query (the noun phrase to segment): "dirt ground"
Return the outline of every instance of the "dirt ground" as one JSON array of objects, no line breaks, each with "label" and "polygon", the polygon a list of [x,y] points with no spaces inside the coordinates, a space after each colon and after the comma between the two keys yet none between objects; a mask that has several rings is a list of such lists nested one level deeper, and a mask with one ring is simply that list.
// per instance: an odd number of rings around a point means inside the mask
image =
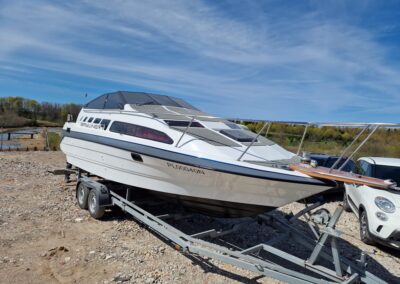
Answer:
[{"label": "dirt ground", "polygon": [[[53,176],[46,171],[65,166],[65,156],[60,152],[2,152],[0,158],[0,283],[227,283],[278,283],[270,278],[258,278],[257,275],[216,261],[200,261],[180,253],[121,212],[110,212],[102,222],[91,218],[87,211],[79,209],[74,198],[75,182],[65,184],[62,176]],[[345,241],[339,243],[340,251],[349,258],[357,259],[362,249],[370,253],[369,271],[391,283],[399,283],[400,271],[399,253],[390,249],[365,245],[358,238],[358,222],[352,213],[344,213],[338,226],[339,230],[343,231]],[[230,242],[239,241],[235,238],[242,237],[241,244],[263,241],[270,232],[255,225],[247,228],[239,235],[231,237]],[[281,214],[301,210],[302,204],[293,203],[273,214]],[[208,222],[220,222],[198,217],[199,223],[187,225],[195,229]],[[293,252],[302,248],[287,242],[283,244]],[[332,211],[339,201],[333,201],[325,206]]]}]

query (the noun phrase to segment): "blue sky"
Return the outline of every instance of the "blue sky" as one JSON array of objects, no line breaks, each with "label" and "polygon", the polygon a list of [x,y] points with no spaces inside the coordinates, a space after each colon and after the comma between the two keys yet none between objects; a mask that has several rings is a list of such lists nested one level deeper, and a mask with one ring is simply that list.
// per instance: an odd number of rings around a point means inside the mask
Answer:
[{"label": "blue sky", "polygon": [[400,1],[258,1],[254,0],[208,1],[63,1],[0,1],[0,96],[24,96],[42,101],[83,103],[87,101],[83,94],[88,93],[90,99],[106,92],[117,90],[136,90],[178,96],[206,111],[220,116],[264,119],[314,121],[372,121],[399,122],[400,96]]}]

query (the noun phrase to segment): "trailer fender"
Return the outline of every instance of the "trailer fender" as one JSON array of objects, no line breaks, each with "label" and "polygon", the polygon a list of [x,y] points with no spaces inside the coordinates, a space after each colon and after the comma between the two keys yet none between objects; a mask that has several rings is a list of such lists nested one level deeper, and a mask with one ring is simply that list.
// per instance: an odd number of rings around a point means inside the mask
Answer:
[{"label": "trailer fender", "polygon": [[112,205],[111,198],[111,196],[108,187],[103,184],[96,181],[94,181],[88,178],[82,177],[79,181],[77,185],[78,187],[80,183],[81,183],[91,191],[94,190],[96,194],[97,201],[99,205],[99,206],[103,207]]}]

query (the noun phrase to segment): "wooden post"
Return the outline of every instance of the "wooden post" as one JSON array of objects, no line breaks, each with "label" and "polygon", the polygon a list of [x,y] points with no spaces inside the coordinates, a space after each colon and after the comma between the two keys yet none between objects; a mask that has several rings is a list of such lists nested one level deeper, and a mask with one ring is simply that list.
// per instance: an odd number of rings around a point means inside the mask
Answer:
[{"label": "wooden post", "polygon": [[48,130],[46,127],[45,131],[46,137],[46,146],[48,152],[50,148],[48,137]]}]

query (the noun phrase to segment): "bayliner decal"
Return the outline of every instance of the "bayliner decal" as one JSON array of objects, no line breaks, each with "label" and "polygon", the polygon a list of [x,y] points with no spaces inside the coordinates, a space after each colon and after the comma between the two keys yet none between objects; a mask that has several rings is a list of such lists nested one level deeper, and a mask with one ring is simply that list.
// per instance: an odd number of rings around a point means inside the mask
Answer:
[{"label": "bayliner decal", "polygon": [[190,167],[176,164],[169,162],[167,162],[167,166],[174,169],[184,171],[193,173],[197,174],[201,174],[205,175],[205,172],[203,170]]}]

